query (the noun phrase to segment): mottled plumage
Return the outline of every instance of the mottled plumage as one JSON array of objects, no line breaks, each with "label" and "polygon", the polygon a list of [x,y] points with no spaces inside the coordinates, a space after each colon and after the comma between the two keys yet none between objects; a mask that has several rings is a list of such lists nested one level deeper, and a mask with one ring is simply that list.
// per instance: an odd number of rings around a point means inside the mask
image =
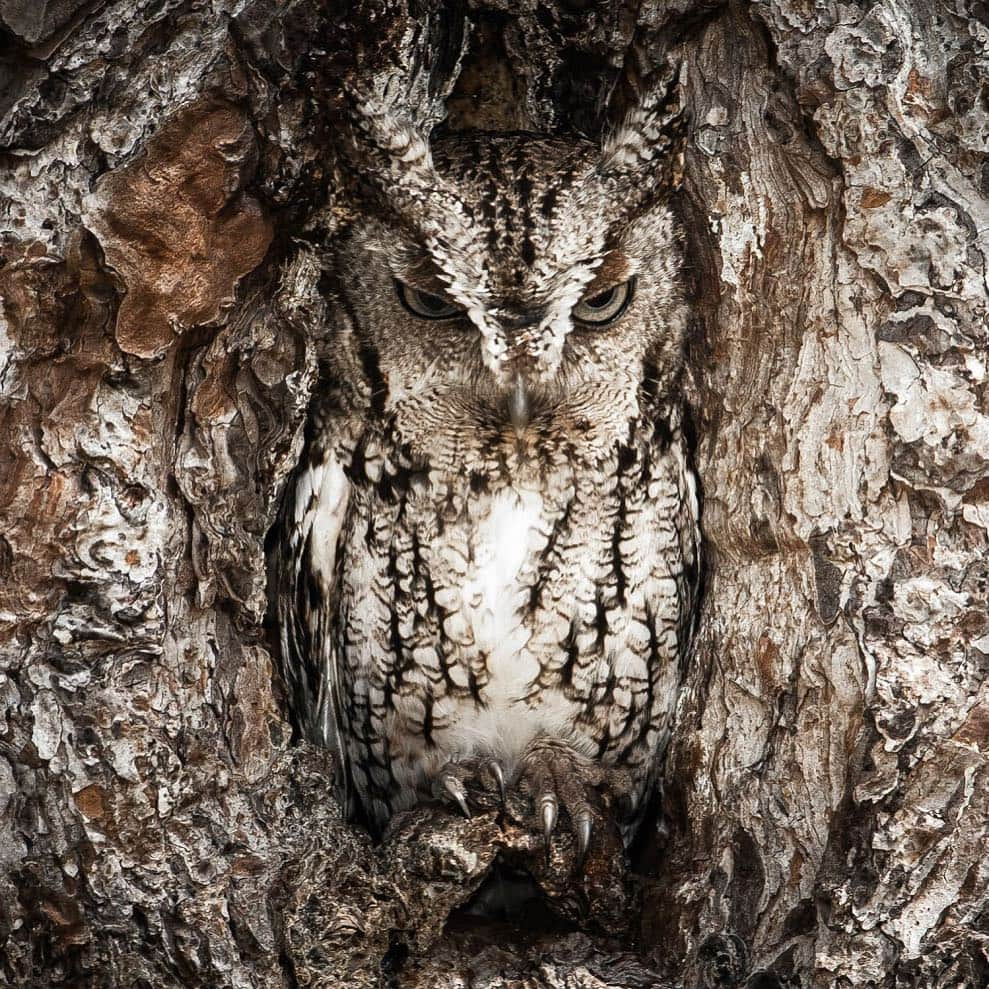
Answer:
[{"label": "mottled plumage", "polygon": [[[602,149],[588,142],[517,134],[460,134],[429,145],[409,126],[366,110],[354,137],[374,208],[340,240],[335,257],[337,323],[324,377],[314,401],[304,454],[283,508],[273,591],[281,627],[283,668],[303,730],[340,756],[340,795],[379,825],[429,793],[449,760],[497,759],[510,786],[536,741],[558,740],[603,767],[623,767],[632,783],[630,829],[658,773],[686,657],[698,565],[697,501],[680,425],[678,385],[685,320],[676,230],[664,200],[678,167],[672,99],[664,94],[639,108]],[[610,290],[627,284],[633,293],[625,312],[611,325],[580,324],[573,313],[596,312],[585,300],[618,299]],[[452,316],[422,319],[410,306],[421,299]]]}]

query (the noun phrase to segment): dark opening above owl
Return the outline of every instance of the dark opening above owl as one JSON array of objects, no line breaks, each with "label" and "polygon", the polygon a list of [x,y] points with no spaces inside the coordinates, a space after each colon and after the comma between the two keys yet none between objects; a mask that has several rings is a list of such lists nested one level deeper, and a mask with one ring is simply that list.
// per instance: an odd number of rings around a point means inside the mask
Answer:
[{"label": "dark opening above owl", "polygon": [[283,668],[301,730],[337,753],[339,797],[379,830],[396,811],[437,795],[467,807],[475,780],[531,794],[534,825],[551,833],[560,818],[587,849],[593,814],[586,788],[609,785],[622,792],[626,838],[631,835],[659,772],[685,660],[698,565],[697,500],[680,427],[678,383],[685,323],[677,232],[665,201],[679,169],[673,96],[661,93],[635,110],[605,145],[529,134],[460,133],[430,144],[409,124],[369,112],[356,124],[355,160],[369,191],[367,213],[340,238],[335,253],[336,320],[327,369],[313,403],[304,454],[284,501],[273,588],[280,626]]}]

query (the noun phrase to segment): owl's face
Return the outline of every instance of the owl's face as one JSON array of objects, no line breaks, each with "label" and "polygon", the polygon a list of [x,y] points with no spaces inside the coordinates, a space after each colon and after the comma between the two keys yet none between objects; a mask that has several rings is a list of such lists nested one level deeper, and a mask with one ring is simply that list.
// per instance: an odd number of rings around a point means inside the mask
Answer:
[{"label": "owl's face", "polygon": [[[438,180],[419,203],[404,201],[400,216],[384,213],[353,230],[340,256],[341,285],[364,369],[377,383],[382,413],[423,461],[456,469],[492,469],[512,458],[568,457],[594,461],[612,452],[648,399],[675,386],[686,319],[678,281],[679,253],[673,220],[665,205],[642,206],[641,190],[625,190],[602,166],[602,150],[591,143],[518,135],[476,135],[444,139],[433,147],[431,165]],[[641,204],[630,215],[625,201]]]}]

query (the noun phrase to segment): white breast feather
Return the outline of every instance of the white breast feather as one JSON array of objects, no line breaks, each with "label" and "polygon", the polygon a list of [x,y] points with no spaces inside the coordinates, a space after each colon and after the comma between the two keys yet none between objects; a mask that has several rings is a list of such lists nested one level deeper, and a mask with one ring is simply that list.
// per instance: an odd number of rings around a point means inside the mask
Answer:
[{"label": "white breast feather", "polygon": [[[310,556],[313,571],[320,581],[324,599],[331,602],[334,589],[338,540],[346,514],[350,491],[350,484],[339,461],[330,454],[327,461],[313,471],[311,491],[318,485],[318,495],[314,504],[310,535]],[[335,751],[342,752],[343,748],[331,693],[339,690],[339,676],[336,668],[337,659],[330,635],[322,638],[323,655],[317,658],[324,666],[317,703],[317,722],[324,744]],[[300,503],[305,493],[301,484],[296,508],[297,516],[300,511]]]},{"label": "white breast feather", "polygon": [[[311,557],[314,569],[320,574],[324,583],[324,593],[331,591],[333,585],[338,538],[345,518],[349,498],[350,486],[343,469],[335,457],[331,456],[313,475],[314,484],[319,484],[318,495],[314,508],[311,536]],[[300,485],[299,500],[304,496]],[[300,509],[297,501],[297,518]]]},{"label": "white breast feather", "polygon": [[456,723],[445,741],[452,753],[492,752],[510,773],[528,742],[539,732],[565,728],[566,713],[562,696],[557,703],[553,692],[544,691],[535,709],[524,701],[541,667],[529,647],[532,635],[523,618],[534,562],[547,541],[543,499],[537,490],[509,488],[491,497],[487,514],[480,517],[470,537],[473,558],[461,591],[461,608],[474,637],[473,649],[486,655],[489,680],[484,693],[486,706],[480,710],[466,700],[456,714]]}]

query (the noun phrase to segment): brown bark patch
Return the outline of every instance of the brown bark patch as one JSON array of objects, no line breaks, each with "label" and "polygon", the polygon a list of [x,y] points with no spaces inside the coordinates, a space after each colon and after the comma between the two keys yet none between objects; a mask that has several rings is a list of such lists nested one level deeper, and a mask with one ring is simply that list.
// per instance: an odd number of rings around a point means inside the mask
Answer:
[{"label": "brown bark patch", "polygon": [[755,660],[764,685],[771,685],[775,683],[777,676],[776,672],[780,659],[779,649],[768,634],[764,632],[756,643]]},{"label": "brown bark patch", "polygon": [[101,242],[108,264],[118,273],[126,289],[117,317],[115,336],[122,350],[148,359],[163,354],[183,329],[216,321],[231,302],[237,281],[259,264],[272,238],[272,226],[259,201],[243,191],[256,169],[256,145],[253,130],[244,115],[228,104],[196,104],[170,119],[148,143],[145,153],[133,162],[101,178],[90,201],[88,223]]},{"label": "brown bark patch", "polygon": [[11,344],[6,361],[0,359],[0,524],[8,549],[8,578],[0,586],[0,611],[32,615],[40,621],[61,596],[62,588],[51,579],[55,562],[64,557],[66,542],[85,500],[80,473],[72,468],[79,457],[77,429],[93,405],[100,381],[116,349],[104,333],[109,312],[93,275],[93,257],[85,238],[74,238],[64,260],[48,255],[42,244],[9,242],[0,252],[0,321]]},{"label": "brown bark patch", "polygon": [[860,202],[862,209],[872,209],[880,207],[889,202],[892,197],[890,193],[870,187],[866,187],[862,193]]},{"label": "brown bark patch", "polygon": [[106,816],[106,809],[104,801],[104,790],[99,786],[94,784],[84,788],[73,795],[77,806],[86,818],[90,820],[100,820]]},{"label": "brown bark patch", "polygon": [[975,705],[969,713],[965,721],[955,734],[954,739],[958,743],[972,746],[982,752],[989,752],[989,702],[983,702]]}]

